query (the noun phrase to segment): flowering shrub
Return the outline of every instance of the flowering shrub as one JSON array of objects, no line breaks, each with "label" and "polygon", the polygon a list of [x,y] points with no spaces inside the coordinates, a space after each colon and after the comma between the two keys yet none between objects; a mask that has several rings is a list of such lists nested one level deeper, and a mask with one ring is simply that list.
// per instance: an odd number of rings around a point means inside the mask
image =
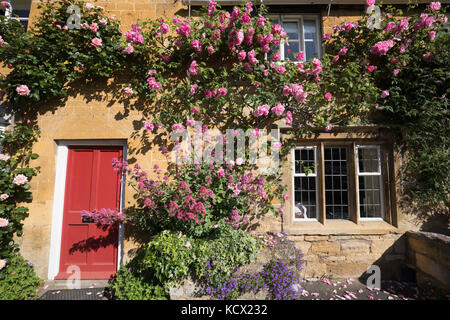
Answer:
[{"label": "flowering shrub", "polygon": [[32,195],[30,191],[29,180],[37,174],[37,169],[28,167],[28,165],[31,159],[35,159],[39,156],[31,152],[31,145],[37,138],[35,130],[31,125],[17,125],[13,131],[6,131],[2,136],[2,153],[0,156],[0,243],[0,259],[7,257],[19,249],[13,240],[13,235],[22,236],[23,221],[28,215],[28,208],[17,204],[32,201]]},{"label": "flowering shrub", "polygon": [[21,299],[36,298],[35,288],[39,285],[39,281],[30,265],[21,257],[18,246],[14,241],[14,236],[22,236],[23,221],[28,215],[28,208],[19,204],[33,200],[30,190],[29,180],[37,174],[38,168],[29,167],[30,160],[35,159],[39,156],[31,152],[31,145],[37,138],[37,130],[31,125],[18,124],[13,131],[7,131],[1,135],[2,153],[0,157],[0,299]]},{"label": "flowering shrub", "polygon": [[153,170],[156,178],[150,178],[149,174],[138,165],[133,168],[129,168],[128,163],[113,162],[116,169],[129,173],[130,182],[136,190],[138,207],[129,208],[126,213],[130,222],[142,230],[151,234],[164,230],[181,231],[187,235],[197,238],[213,234],[219,229],[224,228],[227,224],[237,228],[245,227],[251,220],[252,209],[260,208],[260,214],[266,213],[270,210],[277,214],[278,212],[272,204],[272,199],[281,191],[280,187],[263,176],[252,173],[237,165],[199,164],[187,164],[176,166],[170,166],[165,173],[156,165]]}]

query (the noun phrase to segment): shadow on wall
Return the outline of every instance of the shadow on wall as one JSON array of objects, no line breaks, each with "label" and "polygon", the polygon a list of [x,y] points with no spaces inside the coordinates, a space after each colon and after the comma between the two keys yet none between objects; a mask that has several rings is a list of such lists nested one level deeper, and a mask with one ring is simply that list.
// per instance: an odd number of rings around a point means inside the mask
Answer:
[{"label": "shadow on wall", "polygon": [[445,235],[450,236],[450,217],[448,214],[440,213],[427,217],[426,221],[423,223],[420,230],[426,232],[431,232]]},{"label": "shadow on wall", "polygon": [[[404,282],[415,282],[415,270],[406,264],[407,258],[407,244],[406,235],[404,234],[400,237],[375,261],[372,264],[380,268],[380,280],[394,280]],[[362,283],[367,283],[368,278],[374,275],[374,272],[369,273],[365,272],[357,279]]]}]

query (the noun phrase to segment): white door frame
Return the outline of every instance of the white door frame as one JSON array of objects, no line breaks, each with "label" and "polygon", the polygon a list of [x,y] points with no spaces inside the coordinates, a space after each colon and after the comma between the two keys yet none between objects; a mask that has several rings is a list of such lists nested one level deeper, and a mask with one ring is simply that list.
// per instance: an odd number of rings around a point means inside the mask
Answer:
[{"label": "white door frame", "polygon": [[[126,160],[127,150],[127,140],[60,140],[55,141],[57,145],[56,160],[56,172],[55,179],[52,218],[48,272],[48,280],[54,280],[55,276],[59,273],[61,242],[62,233],[63,215],[65,193],[66,177],[68,154],[69,146],[75,145],[96,146],[123,146],[123,160]],[[124,230],[122,222],[119,226],[118,252],[117,263],[118,270],[122,262],[123,250],[123,240]],[[120,210],[123,210],[124,202],[125,188],[122,186],[120,197]]]}]

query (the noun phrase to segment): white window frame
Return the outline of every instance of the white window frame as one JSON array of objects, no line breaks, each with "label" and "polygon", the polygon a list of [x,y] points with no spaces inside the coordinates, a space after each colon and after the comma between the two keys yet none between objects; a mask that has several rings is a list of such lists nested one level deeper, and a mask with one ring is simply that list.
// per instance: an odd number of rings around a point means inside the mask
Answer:
[{"label": "white window frame", "polygon": [[[11,1],[7,1],[11,4],[10,5],[9,7],[5,9],[5,18],[6,16],[8,20],[9,19],[13,17],[12,14],[14,13],[14,9],[12,5]],[[29,15],[31,11],[31,7],[29,8],[28,9],[28,16],[26,17],[20,17],[20,16],[17,18],[19,22],[27,21],[27,28],[28,30],[29,16]],[[31,0],[30,2],[30,7],[31,5]]]},{"label": "white window frame", "polygon": [[[383,221],[385,217],[385,210],[383,180],[382,167],[381,160],[381,149],[380,145],[357,145],[355,152],[356,169],[357,179],[355,189],[356,189],[357,205],[357,209],[358,219],[361,221]],[[380,192],[381,217],[361,217],[360,212],[360,208],[359,185],[359,176],[379,176]],[[358,150],[361,148],[376,148],[377,152],[378,168],[378,172],[360,172],[359,167],[359,154]]]},{"label": "white window frame", "polygon": [[[306,62],[305,40],[304,35],[304,19],[314,20],[316,24],[316,49],[318,54],[317,58],[320,59],[321,57],[321,53],[320,20],[320,16],[317,14],[303,14],[299,15],[295,14],[281,14],[277,15],[269,15],[268,17],[271,19],[277,19],[280,26],[282,26],[282,22],[298,22],[299,26],[299,50],[305,52],[305,58],[301,61],[291,61],[297,63],[302,62],[302,63]],[[284,61],[285,57],[284,48],[285,50],[284,40],[280,44],[279,48],[281,59],[279,60]]]},{"label": "white window frame", "polygon": [[[293,221],[313,221],[317,222],[319,213],[319,202],[318,195],[319,188],[318,184],[317,163],[317,146],[299,146],[292,148],[291,154],[292,160],[292,191],[291,196]],[[295,218],[295,177],[315,177],[316,187],[316,218]],[[295,150],[301,150],[303,149],[310,149],[314,150],[314,162],[315,168],[314,172],[307,175],[304,173],[295,173]]]}]

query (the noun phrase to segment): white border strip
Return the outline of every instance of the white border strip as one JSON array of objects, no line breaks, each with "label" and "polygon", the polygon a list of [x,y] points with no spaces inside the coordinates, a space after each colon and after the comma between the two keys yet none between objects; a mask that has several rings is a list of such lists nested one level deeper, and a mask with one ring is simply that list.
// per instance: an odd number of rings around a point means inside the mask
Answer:
[{"label": "white border strip", "polygon": [[[65,193],[66,175],[68,155],[68,146],[73,145],[112,146],[123,146],[123,159],[126,159],[127,149],[127,145],[126,140],[61,140],[56,142],[57,146],[56,163],[56,170],[54,192],[50,246],[48,269],[48,280],[53,280],[59,271],[60,255],[62,228],[63,214]],[[117,268],[118,270],[122,262],[124,230],[122,223],[119,227],[119,240],[118,247]],[[125,188],[122,187],[120,197],[120,210],[123,210],[124,202]]]}]

